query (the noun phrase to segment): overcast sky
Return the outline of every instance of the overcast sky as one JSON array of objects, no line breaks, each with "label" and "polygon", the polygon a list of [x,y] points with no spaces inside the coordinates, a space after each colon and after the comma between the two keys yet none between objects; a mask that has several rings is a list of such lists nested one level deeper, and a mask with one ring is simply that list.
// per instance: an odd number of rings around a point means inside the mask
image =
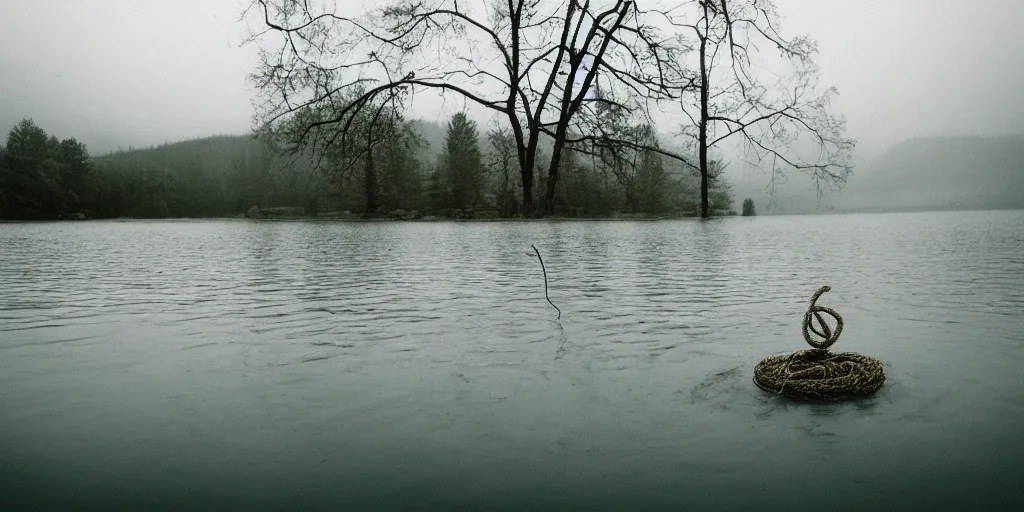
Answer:
[{"label": "overcast sky", "polygon": [[[256,48],[239,46],[247,29],[237,21],[245,0],[0,0],[0,48],[0,129],[4,133],[21,118],[31,117],[47,131],[62,137],[77,137],[95,153],[132,145],[141,146],[219,133],[243,133],[251,129],[251,90],[245,79],[255,62]],[[849,119],[849,134],[860,141],[860,157],[871,156],[906,138],[931,135],[1024,133],[1024,36],[1018,25],[1024,17],[1024,0],[775,0],[784,19],[783,34],[809,33],[819,41],[822,82],[838,86],[841,95],[835,107]],[[437,118],[436,106],[416,105],[419,115]],[[365,1],[338,0],[339,5],[363,6]]]}]

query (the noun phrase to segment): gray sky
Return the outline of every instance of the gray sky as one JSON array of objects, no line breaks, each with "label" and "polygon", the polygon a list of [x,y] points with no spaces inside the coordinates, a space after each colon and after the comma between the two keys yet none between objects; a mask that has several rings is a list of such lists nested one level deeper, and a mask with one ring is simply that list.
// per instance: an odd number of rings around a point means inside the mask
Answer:
[{"label": "gray sky", "polygon": [[[243,133],[251,128],[251,91],[245,79],[255,62],[256,48],[239,46],[246,28],[237,22],[244,0],[0,0],[0,46],[0,130],[5,134],[20,118],[31,117],[50,134],[81,139],[94,154],[121,147],[149,145],[218,133]],[[1024,37],[1017,26],[1024,17],[1024,0],[775,0],[784,19],[783,34],[809,33],[819,41],[822,82],[837,86],[841,94],[834,107],[848,118],[849,135],[860,141],[858,156],[869,157],[906,138],[931,135],[1024,133]],[[436,105],[416,105],[416,114],[436,119]],[[365,1],[337,0],[341,7],[361,8]]]}]

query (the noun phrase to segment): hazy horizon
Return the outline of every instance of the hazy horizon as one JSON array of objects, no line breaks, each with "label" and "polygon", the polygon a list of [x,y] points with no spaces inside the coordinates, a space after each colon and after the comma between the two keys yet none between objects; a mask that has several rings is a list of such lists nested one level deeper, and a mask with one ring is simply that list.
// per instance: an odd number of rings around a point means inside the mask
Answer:
[{"label": "hazy horizon", "polygon": [[[256,63],[256,46],[242,46],[247,27],[238,19],[248,0],[231,0],[217,3],[194,0],[167,3],[106,0],[71,2],[47,1],[2,4],[0,17],[12,21],[0,37],[0,45],[20,50],[0,53],[0,125],[5,130],[22,118],[32,118],[43,128],[59,137],[74,137],[85,143],[93,155],[131,146],[141,147],[218,134],[242,134],[252,130],[252,89],[245,79]],[[877,0],[821,3],[810,0],[777,0],[784,35],[809,34],[818,41],[822,84],[836,86],[841,93],[833,108],[848,119],[848,135],[858,140],[857,161],[866,161],[905,139],[922,137],[1015,135],[1024,133],[1024,102],[1017,94],[1024,82],[1024,69],[1011,65],[1024,40],[1011,26],[1024,12],[1024,5],[988,0],[974,2],[907,0],[895,5]],[[422,101],[415,104],[409,116],[436,122],[451,114],[458,107]],[[338,0],[339,9],[367,3]]]}]

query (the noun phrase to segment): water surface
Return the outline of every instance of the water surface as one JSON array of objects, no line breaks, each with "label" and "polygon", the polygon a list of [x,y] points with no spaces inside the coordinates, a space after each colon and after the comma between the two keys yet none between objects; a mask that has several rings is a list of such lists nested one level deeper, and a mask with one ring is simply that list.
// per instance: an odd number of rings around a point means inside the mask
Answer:
[{"label": "water surface", "polygon": [[[647,222],[371,223],[209,221],[0,224],[0,496],[4,509],[294,510],[325,506],[332,509],[727,510],[1024,509],[1018,483],[1024,475],[1024,211],[868,215],[792,216]],[[834,349],[857,351],[886,361],[887,386],[874,398],[839,404],[804,404],[765,394],[751,383],[753,366],[764,356],[804,349],[799,324],[810,295],[825,283],[834,289],[819,301],[843,314],[846,329]],[[530,243],[546,258],[551,298],[562,310],[561,322],[544,298],[543,277]]]}]

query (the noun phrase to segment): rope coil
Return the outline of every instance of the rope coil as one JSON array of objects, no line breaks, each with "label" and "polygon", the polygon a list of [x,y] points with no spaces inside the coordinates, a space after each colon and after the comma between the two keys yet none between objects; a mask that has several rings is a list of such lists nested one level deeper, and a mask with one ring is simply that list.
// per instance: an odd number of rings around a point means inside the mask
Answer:
[{"label": "rope coil", "polygon": [[[805,340],[812,348],[785,355],[768,357],[760,361],[754,368],[754,383],[765,391],[800,399],[819,400],[836,400],[859,396],[871,396],[884,385],[885,378],[882,364],[878,359],[854,353],[831,353],[827,349],[838,340],[843,328],[842,318],[835,310],[815,304],[821,295],[831,290],[830,286],[823,286],[813,295],[803,319],[802,333]],[[833,332],[821,313],[831,316],[838,324]],[[813,320],[818,320],[820,330],[814,326]]]}]

